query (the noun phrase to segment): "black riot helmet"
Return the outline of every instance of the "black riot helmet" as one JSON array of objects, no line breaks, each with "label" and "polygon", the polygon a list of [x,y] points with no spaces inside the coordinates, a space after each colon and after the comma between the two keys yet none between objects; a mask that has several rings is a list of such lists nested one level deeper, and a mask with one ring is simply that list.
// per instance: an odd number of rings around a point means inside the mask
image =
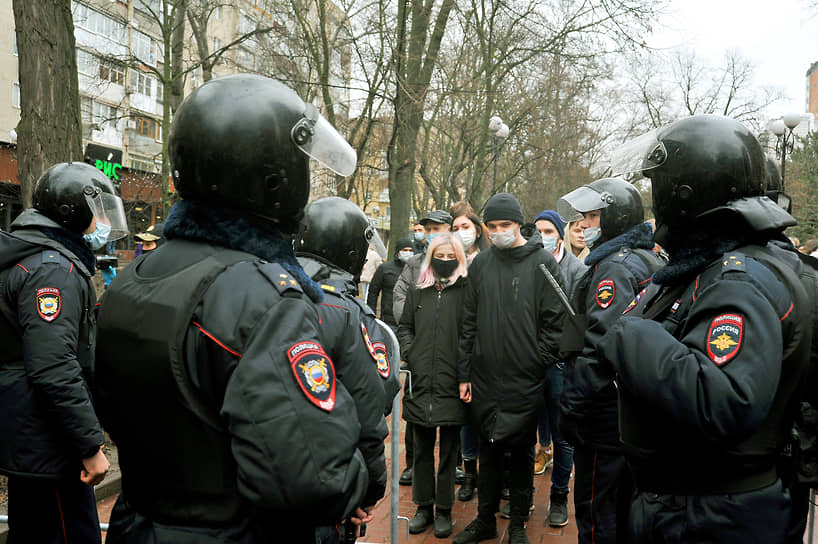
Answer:
[{"label": "black riot helmet", "polygon": [[304,227],[295,240],[295,251],[299,253],[308,253],[322,258],[356,277],[360,276],[370,244],[374,246],[382,258],[386,258],[386,250],[376,230],[362,210],[351,201],[338,197],[325,197],[312,202],[305,208]]},{"label": "black riot helmet", "polygon": [[568,222],[581,220],[584,213],[596,210],[601,210],[600,227],[601,231],[600,242],[611,239],[625,232],[644,221],[644,212],[640,192],[628,182],[621,178],[602,178],[579,188],[561,197],[557,203],[557,213]]},{"label": "black riot helmet", "polygon": [[768,183],[764,151],[756,138],[741,122],[717,115],[698,115],[682,119],[628,142],[614,152],[613,170],[619,174],[640,172],[651,179],[653,207],[657,223],[656,240],[665,245],[667,237],[677,235],[689,229],[692,221],[706,213],[722,208],[729,202],[748,197],[759,197],[764,195]]},{"label": "black riot helmet", "polygon": [[340,175],[349,175],[354,171],[357,159],[353,149],[318,112],[312,104],[306,103],[289,87],[272,79],[255,75],[237,74],[211,80],[196,89],[180,106],[175,115],[169,136],[169,152],[175,186],[183,199],[196,200],[247,212],[278,224],[282,230],[294,230],[308,199],[310,184],[309,157],[314,158]]},{"label": "black riot helmet", "polygon": [[33,207],[47,217],[71,231],[82,233],[90,226],[92,218],[96,218],[98,223],[103,223],[112,228],[107,240],[115,240],[126,235],[128,231],[122,201],[116,194],[112,183],[102,171],[88,164],[80,162],[67,162],[53,165],[37,180],[33,194]]}]

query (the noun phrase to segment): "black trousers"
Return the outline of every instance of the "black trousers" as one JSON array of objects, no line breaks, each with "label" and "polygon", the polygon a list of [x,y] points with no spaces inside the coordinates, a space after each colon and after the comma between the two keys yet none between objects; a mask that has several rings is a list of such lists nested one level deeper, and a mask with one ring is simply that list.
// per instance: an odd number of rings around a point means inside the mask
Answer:
[{"label": "black trousers", "polygon": [[51,480],[24,478],[12,476],[8,477],[9,499],[8,509],[9,523],[8,544],[27,544],[31,543],[46,544],[97,544],[102,542],[93,488],[80,481],[78,468],[76,478],[61,480]]},{"label": "black trousers", "polygon": [[478,484],[478,517],[492,524],[495,524],[495,514],[498,510],[501,496],[505,452],[509,453],[506,466],[509,470],[509,479],[511,518],[513,524],[522,524],[527,520],[530,506],[533,480],[534,446],[536,439],[536,424],[526,434],[528,439],[519,441],[512,445],[500,442],[491,442],[480,436]]},{"label": "black trousers", "polygon": [[[454,503],[455,471],[460,442],[460,426],[427,427],[419,424],[413,424],[414,444],[414,453],[412,493],[413,502],[419,506],[428,506],[433,504],[441,509],[450,510]],[[440,435],[439,454],[439,467],[435,479],[435,458],[434,451],[438,430]]]},{"label": "black trousers", "polygon": [[412,468],[414,461],[414,424],[407,421],[405,428],[404,440],[405,446],[406,468]]},{"label": "black trousers", "polygon": [[578,527],[578,544],[610,544],[628,542],[626,532],[630,502],[633,495],[633,480],[629,469],[623,456],[591,447],[577,446],[574,450],[575,475],[574,496],[576,519]]},{"label": "black trousers", "polygon": [[680,496],[641,492],[636,495],[631,506],[628,542],[635,544],[700,543],[787,543],[786,536],[790,513],[790,494],[778,481],[767,487],[749,492],[724,495]]}]

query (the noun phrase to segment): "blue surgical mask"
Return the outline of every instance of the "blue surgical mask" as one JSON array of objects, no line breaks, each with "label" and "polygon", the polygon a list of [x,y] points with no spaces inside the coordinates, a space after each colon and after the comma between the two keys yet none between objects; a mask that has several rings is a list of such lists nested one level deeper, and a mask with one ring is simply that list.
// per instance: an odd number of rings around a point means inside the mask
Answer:
[{"label": "blue surgical mask", "polygon": [[601,236],[601,228],[597,227],[593,227],[589,228],[584,228],[584,241],[587,247],[591,248],[594,244]]},{"label": "blue surgical mask", "polygon": [[434,233],[430,233],[426,234],[426,239],[427,243],[431,243],[432,240],[441,234],[443,234],[441,232],[438,232]]},{"label": "blue surgical mask", "polygon": [[93,250],[98,250],[105,246],[106,243],[111,232],[111,227],[105,223],[97,222],[96,228],[94,232],[90,234],[84,234],[83,237],[86,242],[91,248]]},{"label": "blue surgical mask", "polygon": [[424,240],[425,236],[425,233],[423,232],[414,232],[414,239],[419,242]]},{"label": "blue surgical mask", "polygon": [[547,236],[543,234],[541,236],[544,247],[545,250],[552,253],[556,250],[558,239],[557,237]]}]

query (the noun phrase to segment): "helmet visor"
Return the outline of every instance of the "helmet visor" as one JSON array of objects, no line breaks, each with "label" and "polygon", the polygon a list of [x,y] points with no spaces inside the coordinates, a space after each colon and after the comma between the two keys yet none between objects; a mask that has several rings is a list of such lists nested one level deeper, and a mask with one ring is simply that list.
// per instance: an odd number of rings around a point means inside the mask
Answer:
[{"label": "helmet visor", "polygon": [[318,111],[313,104],[307,103],[303,118],[297,122],[291,131],[291,138],[294,144],[304,153],[339,175],[348,176],[354,172],[357,165],[357,155],[355,151],[344,138]]},{"label": "helmet visor", "polygon": [[367,240],[369,244],[379,255],[382,259],[387,260],[387,251],[386,247],[374,226],[370,225],[365,231],[364,235]]},{"label": "helmet visor", "polygon": [[656,129],[626,142],[613,151],[610,162],[610,177],[622,177],[629,181],[636,179],[644,172],[660,166],[667,160],[667,151],[664,145],[657,137]]},{"label": "helmet visor", "polygon": [[609,203],[604,193],[600,193],[593,189],[587,186],[582,186],[567,194],[560,198],[557,203],[557,213],[567,222],[571,222],[581,220],[584,213],[608,207]]},{"label": "helmet visor", "polygon": [[119,197],[102,191],[97,190],[89,195],[86,191],[85,198],[94,217],[98,223],[104,223],[112,228],[107,241],[113,241],[125,237],[129,231],[122,201]]}]

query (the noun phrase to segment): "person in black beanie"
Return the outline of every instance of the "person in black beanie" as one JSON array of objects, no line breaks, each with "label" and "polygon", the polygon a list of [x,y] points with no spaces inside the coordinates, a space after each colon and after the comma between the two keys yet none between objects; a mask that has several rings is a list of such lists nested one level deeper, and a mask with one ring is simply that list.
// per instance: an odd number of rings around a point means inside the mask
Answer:
[{"label": "person in black beanie", "polygon": [[539,411],[544,399],[546,369],[559,361],[558,345],[564,309],[552,287],[539,268],[543,264],[558,281],[562,283],[562,274],[553,256],[544,250],[541,237],[533,237],[527,241],[519,232],[524,220],[518,200],[507,192],[491,196],[485,207],[483,215],[493,246],[477,255],[469,269],[470,283],[466,295],[464,319],[459,348],[457,372],[461,399],[470,405],[471,421],[479,434],[478,517],[453,539],[454,544],[473,543],[497,537],[495,514],[499,508],[503,456],[506,451],[511,453],[511,522],[509,530],[511,544],[529,543],[525,529],[531,498],[536,431]]}]

